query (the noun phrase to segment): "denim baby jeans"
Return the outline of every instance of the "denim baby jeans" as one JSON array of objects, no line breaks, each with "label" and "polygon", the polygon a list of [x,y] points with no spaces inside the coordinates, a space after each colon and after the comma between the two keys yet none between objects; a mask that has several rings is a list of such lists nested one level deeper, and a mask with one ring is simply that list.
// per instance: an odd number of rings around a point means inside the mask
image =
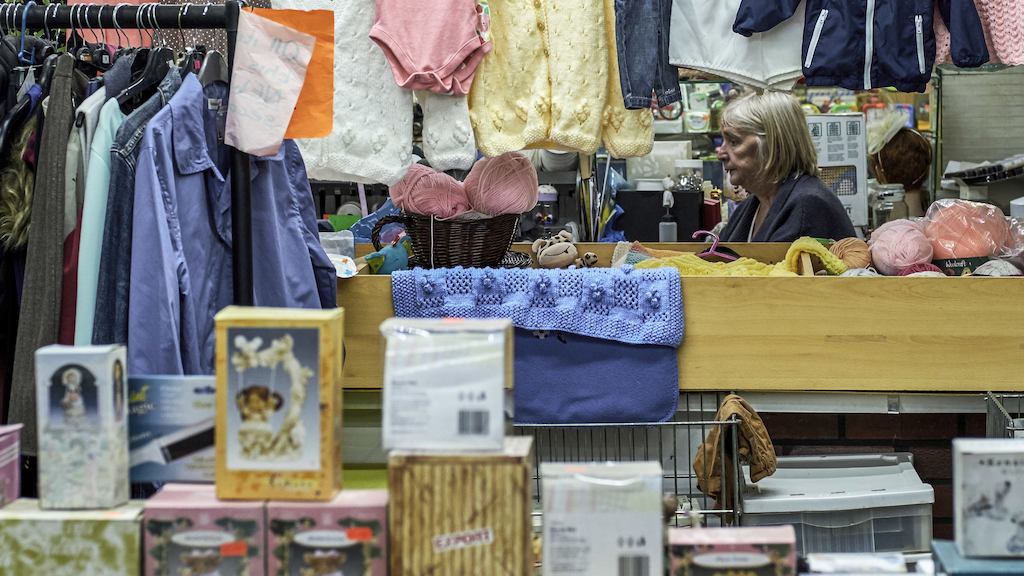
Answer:
[{"label": "denim baby jeans", "polygon": [[630,109],[650,108],[652,92],[659,106],[665,106],[681,100],[677,68],[669,63],[669,28],[671,20],[672,0],[615,0],[616,38],[620,79],[625,108]]}]

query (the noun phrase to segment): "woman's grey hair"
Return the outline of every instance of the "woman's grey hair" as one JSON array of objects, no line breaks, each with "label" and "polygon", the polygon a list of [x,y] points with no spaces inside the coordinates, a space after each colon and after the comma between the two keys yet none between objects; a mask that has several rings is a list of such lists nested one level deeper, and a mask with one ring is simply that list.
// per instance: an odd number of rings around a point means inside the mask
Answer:
[{"label": "woman's grey hair", "polygon": [[762,94],[749,93],[729,101],[722,111],[721,128],[729,128],[744,135],[755,135],[758,140],[758,151],[761,167],[761,176],[773,183],[780,183],[795,174],[817,175],[817,153],[809,132],[801,105],[793,96],[785,93],[769,91]]}]

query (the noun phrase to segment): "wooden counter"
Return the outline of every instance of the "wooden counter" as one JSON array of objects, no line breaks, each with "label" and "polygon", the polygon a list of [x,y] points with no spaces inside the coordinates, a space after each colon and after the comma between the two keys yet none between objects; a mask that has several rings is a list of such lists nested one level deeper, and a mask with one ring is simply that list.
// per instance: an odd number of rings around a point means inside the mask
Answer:
[{"label": "wooden counter", "polygon": [[[739,278],[684,277],[682,283],[686,334],[679,352],[681,390],[929,391],[1024,391],[1024,278],[837,278],[833,277]],[[345,387],[352,389],[373,389],[381,386],[383,355],[379,324],[393,314],[389,276],[360,276],[339,282],[338,303],[346,309],[346,340]],[[766,261],[782,260],[787,244],[740,244],[730,246],[740,254]],[[580,248],[597,252],[607,264],[611,245],[585,245]],[[692,250],[698,245],[676,244],[671,249]]]}]

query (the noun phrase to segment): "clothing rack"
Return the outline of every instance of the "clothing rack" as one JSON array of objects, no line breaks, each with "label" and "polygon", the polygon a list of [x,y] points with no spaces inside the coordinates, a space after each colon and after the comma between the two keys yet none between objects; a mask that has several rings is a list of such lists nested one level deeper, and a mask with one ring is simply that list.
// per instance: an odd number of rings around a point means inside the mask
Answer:
[{"label": "clothing rack", "polygon": [[[121,4],[115,5],[79,4],[71,6],[52,4],[48,6],[13,4],[0,4],[0,25],[10,30],[51,30],[63,28],[81,30],[118,29],[172,30],[195,29],[224,29],[227,34],[227,59],[229,71],[233,65],[240,6],[239,0],[226,0],[224,5],[185,4],[171,5],[146,4],[136,5]],[[252,262],[251,173],[248,155],[230,147],[231,188],[233,300],[235,304],[250,306],[254,304]]]}]

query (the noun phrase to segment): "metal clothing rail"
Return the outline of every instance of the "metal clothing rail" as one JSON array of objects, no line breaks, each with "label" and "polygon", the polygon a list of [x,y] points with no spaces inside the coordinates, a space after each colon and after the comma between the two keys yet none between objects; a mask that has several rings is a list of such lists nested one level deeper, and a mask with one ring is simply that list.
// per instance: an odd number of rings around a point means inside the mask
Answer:
[{"label": "metal clothing rail", "polygon": [[[71,6],[53,4],[46,6],[38,5],[0,4],[0,26],[12,30],[18,29],[47,30],[63,28],[83,30],[110,29],[224,29],[227,34],[227,58],[229,71],[233,65],[240,6],[238,0],[226,0],[224,5],[181,4],[175,5],[144,4],[138,5],[119,4],[113,5],[79,4]],[[252,262],[251,173],[248,155],[230,147],[231,188],[233,300],[235,304],[250,306],[254,304]]]}]

